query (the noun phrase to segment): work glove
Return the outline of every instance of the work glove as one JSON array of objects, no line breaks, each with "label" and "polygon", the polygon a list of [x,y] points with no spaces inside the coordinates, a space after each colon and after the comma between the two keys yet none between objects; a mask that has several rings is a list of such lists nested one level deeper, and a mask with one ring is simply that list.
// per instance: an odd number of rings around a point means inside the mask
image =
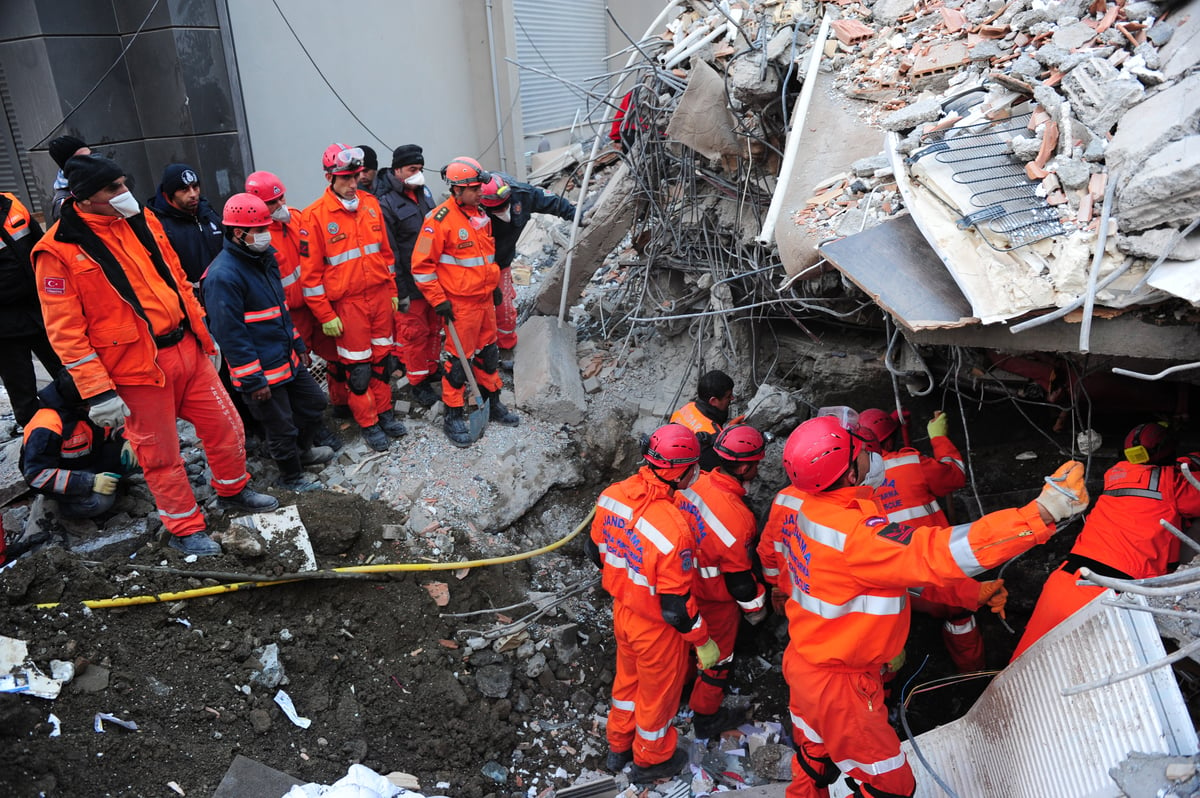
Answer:
[{"label": "work glove", "polygon": [[719,661],[721,657],[720,649],[717,643],[710,637],[701,645],[696,648],[696,654],[699,666],[701,670],[708,670],[713,668]]},{"label": "work glove", "polygon": [[446,300],[436,305],[434,309],[435,313],[444,319],[450,321],[454,321],[455,318],[450,300]]},{"label": "work glove", "polygon": [[101,427],[118,427],[123,425],[130,411],[127,405],[115,391],[110,391],[100,395],[107,398],[93,397],[88,414],[92,422]]},{"label": "work glove", "polygon": [[95,475],[93,479],[92,490],[96,493],[104,495],[110,495],[114,493],[120,478],[118,474],[110,472],[103,472]]},{"label": "work glove", "polygon": [[501,288],[495,288],[492,294],[493,304],[496,306],[500,306],[503,301],[503,292]]},{"label": "work glove", "polygon": [[786,601],[789,596],[777,587],[773,587],[771,591],[771,605],[776,614],[783,615],[785,614]]},{"label": "work glove", "polygon": [[411,304],[411,298],[406,296],[404,297],[398,297],[394,308],[397,312],[406,313],[409,311]]},{"label": "work glove", "polygon": [[746,613],[744,616],[748,623],[752,625],[758,625],[766,616],[768,611],[766,607],[761,608],[761,609]]},{"label": "work glove", "polygon": [[132,471],[137,468],[139,464],[137,456],[130,442],[125,440],[120,453],[120,463],[127,473]]},{"label": "work glove", "polygon": [[902,649],[900,653],[890,660],[884,666],[887,672],[894,673],[898,672],[904,665],[906,661],[906,650]]},{"label": "work glove", "polygon": [[328,337],[340,337],[344,331],[344,327],[340,318],[336,316],[328,322],[323,323],[321,327],[324,334]]},{"label": "work glove", "polygon": [[1072,460],[1063,464],[1050,476],[1044,478],[1046,483],[1036,501],[1040,508],[1058,522],[1083,512],[1088,505],[1090,498],[1084,480],[1084,465],[1076,461]]},{"label": "work glove", "polygon": [[948,416],[941,411],[936,411],[927,426],[927,431],[930,438],[939,437],[944,437],[948,435]]},{"label": "work glove", "polygon": [[979,600],[980,607],[987,605],[993,613],[998,614],[1002,619],[1006,618],[1005,607],[1008,595],[1003,579],[997,579],[980,583]]},{"label": "work glove", "polygon": [[400,302],[399,298],[396,295],[391,298],[391,303],[393,312],[397,312],[399,310]]},{"label": "work glove", "polygon": [[265,402],[270,400],[272,394],[268,385],[263,387],[250,393],[250,397],[253,401],[260,402]]}]

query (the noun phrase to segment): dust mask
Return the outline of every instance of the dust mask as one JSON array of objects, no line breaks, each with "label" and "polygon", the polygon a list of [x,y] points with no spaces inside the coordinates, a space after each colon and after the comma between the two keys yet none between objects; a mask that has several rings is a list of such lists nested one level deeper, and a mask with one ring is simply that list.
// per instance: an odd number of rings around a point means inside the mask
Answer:
[{"label": "dust mask", "polygon": [[281,203],[278,207],[271,212],[271,218],[276,221],[283,223],[289,222],[291,218],[289,209],[287,205]]},{"label": "dust mask", "polygon": [[252,233],[247,233],[243,241],[249,250],[256,252],[264,252],[270,247],[271,241],[271,233],[265,230]]},{"label": "dust mask", "polygon": [[346,199],[339,196],[339,200],[343,206],[347,211],[354,212],[356,211],[359,205],[359,199],[356,192],[356,195],[351,199]]},{"label": "dust mask", "polygon": [[490,219],[486,213],[481,213],[477,215],[472,215],[468,218],[473,229],[478,230],[482,230],[490,224]]},{"label": "dust mask", "polygon": [[414,174],[404,180],[404,185],[409,188],[416,189],[425,186],[425,181],[424,172],[422,171]]},{"label": "dust mask", "polygon": [[131,192],[128,191],[113,197],[109,200],[109,205],[113,208],[124,218],[128,218],[134,216],[140,211],[140,206],[138,201]]},{"label": "dust mask", "polygon": [[507,205],[500,211],[492,211],[492,215],[499,220],[506,223],[511,221],[511,207]]},{"label": "dust mask", "polygon": [[876,452],[869,452],[869,468],[867,473],[860,484],[867,487],[876,488],[880,487],[883,483],[885,472],[885,466],[882,456]]}]

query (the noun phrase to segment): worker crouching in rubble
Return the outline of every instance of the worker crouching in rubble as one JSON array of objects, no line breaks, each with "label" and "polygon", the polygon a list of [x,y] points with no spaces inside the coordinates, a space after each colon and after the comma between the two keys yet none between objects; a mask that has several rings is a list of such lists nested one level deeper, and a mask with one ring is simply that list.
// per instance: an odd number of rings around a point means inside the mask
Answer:
[{"label": "worker crouching in rubble", "polygon": [[862,439],[831,416],[819,416],[801,424],[788,438],[782,459],[791,484],[776,496],[758,548],[765,577],[788,596],[789,643],[783,661],[797,753],[792,766],[793,780],[786,791],[789,798],[828,796],[828,786],[844,771],[857,795],[877,798],[914,795],[916,781],[889,723],[880,670],[902,652],[909,629],[908,587],[941,585],[981,573],[1052,537],[1056,522],[1084,510],[1088,501],[1081,463],[1069,462],[1059,468],[1036,500],[1023,507],[991,513],[974,522],[953,527],[919,526],[888,522],[872,494],[884,475],[882,458],[866,449]]},{"label": "worker crouching in rubble", "polygon": [[729,408],[733,399],[734,380],[723,371],[713,370],[702,375],[698,382],[697,399],[684,405],[672,414],[669,422],[681,424],[692,430],[697,436],[701,445],[700,469],[706,471],[715,467],[720,463],[713,451],[713,444],[717,435],[729,421]]},{"label": "worker crouching in rubble", "polygon": [[694,645],[701,669],[713,669],[720,657],[720,648],[714,641],[692,595],[695,544],[690,528],[672,499],[676,491],[690,486],[698,472],[699,444],[694,434],[683,426],[671,423],[656,430],[642,448],[645,464],[636,474],[605,489],[597,500],[596,513],[585,549],[602,572],[602,586],[613,598],[613,619],[616,644],[616,669],[607,724],[608,755],[605,766],[616,773],[632,761],[631,780],[641,783],[678,774],[688,761],[688,751],[676,748],[677,732],[672,724],[688,672],[688,647]]},{"label": "worker crouching in rubble", "polygon": [[[1165,575],[1180,559],[1180,540],[1160,524],[1163,519],[1178,528],[1184,519],[1200,517],[1200,491],[1190,484],[1174,464],[1175,442],[1169,431],[1157,423],[1140,424],[1128,433],[1124,442],[1124,458],[1104,474],[1104,487],[1065,561],[1048,578],[1023,635],[1014,652],[1014,659],[1048,632],[1103,591],[1102,587],[1077,584],[1079,570],[1085,567],[1102,576],[1126,579],[1142,579]],[[1192,454],[1183,460],[1194,466],[1200,458]]]}]

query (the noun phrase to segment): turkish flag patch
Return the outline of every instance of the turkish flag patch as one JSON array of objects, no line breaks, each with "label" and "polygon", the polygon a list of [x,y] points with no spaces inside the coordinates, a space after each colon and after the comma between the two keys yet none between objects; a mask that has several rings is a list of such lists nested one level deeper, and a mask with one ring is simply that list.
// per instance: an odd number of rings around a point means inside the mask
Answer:
[{"label": "turkish flag patch", "polygon": [[60,277],[48,277],[43,279],[43,289],[44,293],[52,295],[61,295],[65,293],[65,279]]},{"label": "turkish flag patch", "polygon": [[911,541],[915,528],[904,524],[891,523],[881,529],[877,534],[879,537],[887,539],[899,544],[907,546]]}]

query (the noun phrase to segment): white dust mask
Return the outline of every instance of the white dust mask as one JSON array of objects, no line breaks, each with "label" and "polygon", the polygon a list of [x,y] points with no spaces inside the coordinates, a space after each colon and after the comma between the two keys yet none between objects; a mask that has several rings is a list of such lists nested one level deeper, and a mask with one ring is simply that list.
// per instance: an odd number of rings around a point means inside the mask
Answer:
[{"label": "white dust mask", "polygon": [[113,197],[109,200],[109,205],[115,209],[123,218],[128,218],[134,216],[140,211],[140,205],[138,201],[131,192],[128,191]]},{"label": "white dust mask", "polygon": [[267,230],[247,234],[244,240],[248,249],[255,252],[263,252],[267,250],[271,243],[271,233]]},{"label": "white dust mask", "polygon": [[276,221],[283,223],[289,222],[291,217],[288,206],[282,203],[271,212],[271,218]]},{"label": "white dust mask", "polygon": [[424,171],[420,171],[403,180],[405,186],[414,189],[422,187],[425,185]]},{"label": "white dust mask", "polygon": [[885,468],[883,459],[879,453],[875,452],[869,452],[869,469],[861,484],[873,488],[877,488],[881,486],[883,482],[885,473]]}]

